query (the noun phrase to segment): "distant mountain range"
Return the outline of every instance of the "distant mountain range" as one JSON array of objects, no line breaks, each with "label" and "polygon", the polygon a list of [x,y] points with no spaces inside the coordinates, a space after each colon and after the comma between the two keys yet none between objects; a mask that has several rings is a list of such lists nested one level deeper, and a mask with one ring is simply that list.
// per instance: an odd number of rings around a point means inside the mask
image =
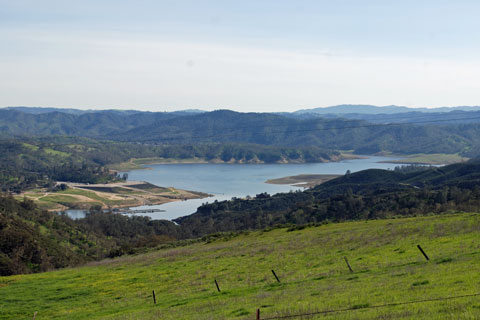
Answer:
[{"label": "distant mountain range", "polygon": [[429,123],[434,123],[438,124],[445,123],[451,124],[456,123],[476,123],[480,122],[480,111],[467,111],[456,109],[454,111],[444,112],[414,112],[392,113],[391,114],[385,113],[378,114],[362,113],[329,114],[313,113],[297,113],[283,114],[285,116],[297,119],[310,119],[314,118],[335,119],[365,120],[371,123],[379,124],[400,123],[409,123],[413,124],[418,123],[424,124]]},{"label": "distant mountain range", "polygon": [[[26,113],[35,114],[42,114],[55,112],[59,112],[69,114],[79,115],[87,113],[115,113],[127,115],[139,113],[153,113],[153,112],[134,110],[124,110],[116,109],[100,110],[96,110],[90,109],[84,110],[69,108],[38,107],[18,106],[13,106],[2,108],[5,110],[14,110]],[[185,109],[187,110],[182,110],[170,112],[162,112],[164,113],[168,113],[180,115],[184,114],[185,115],[196,114],[206,112],[206,111],[195,109]],[[157,113],[162,113],[160,112],[154,112]]]},{"label": "distant mountain range", "polygon": [[455,111],[480,111],[480,106],[461,106],[451,107],[429,108],[412,108],[401,106],[397,106],[393,105],[387,106],[361,105],[352,105],[349,104],[345,105],[340,105],[328,107],[323,107],[311,109],[304,109],[294,112],[294,114],[323,114],[321,115],[333,114],[337,115],[344,114],[392,114],[416,112],[427,113],[441,113]]},{"label": "distant mountain range", "polygon": [[[61,135],[153,144],[243,143],[286,147],[311,146],[332,150],[351,150],[360,154],[371,154],[385,151],[402,154],[423,153],[460,153],[471,157],[480,153],[480,110],[475,111],[475,107],[459,107],[447,112],[406,112],[374,114],[370,113],[319,114],[298,112],[294,113],[241,113],[228,110],[220,110],[209,112],[198,110],[189,110],[173,112],[146,112],[130,110],[126,111],[119,110],[85,111],[70,109],[13,107],[0,109],[0,135],[5,137],[20,136],[42,136]],[[338,111],[353,110],[365,112],[372,110],[412,110],[404,107],[344,106],[338,106],[328,109]],[[466,112],[461,108],[471,108]]]},{"label": "distant mountain range", "polygon": [[[387,106],[361,105],[346,104],[326,107],[321,107],[309,109],[303,109],[292,112],[287,112],[277,113],[285,115],[290,114],[296,115],[303,114],[332,115],[361,114],[377,115],[384,114],[415,113],[445,113],[455,111],[480,111],[480,106],[458,106],[450,107],[428,108],[413,108],[402,106],[391,105]],[[107,110],[95,110],[91,109],[85,110],[70,108],[33,107],[24,106],[13,106],[2,108],[9,110],[15,110],[27,113],[35,114],[39,114],[55,112],[74,114],[113,112],[124,114],[132,114],[146,111],[113,109]],[[183,110],[163,113],[184,114],[195,114],[204,113],[208,111],[196,109],[187,109]]]},{"label": "distant mountain range", "polygon": [[[429,121],[456,123],[469,123],[480,122],[480,106],[466,106],[431,108],[410,108],[402,106],[344,105],[338,105],[329,107],[299,110],[294,112],[273,112],[272,114],[280,115],[285,117],[303,120],[317,118],[333,119],[338,118],[357,120],[363,120],[373,123],[381,124],[392,123],[413,123]],[[13,107],[0,108],[0,110],[11,110],[34,115],[53,113],[59,112],[78,116],[88,114],[105,114],[117,116],[133,116],[143,118],[138,114],[147,115],[150,119],[169,118],[176,116],[187,116],[198,115],[209,112],[197,109],[191,109],[175,111],[154,112],[133,110],[119,110],[115,109],[107,110],[83,110],[68,108],[59,108],[17,106]]]}]

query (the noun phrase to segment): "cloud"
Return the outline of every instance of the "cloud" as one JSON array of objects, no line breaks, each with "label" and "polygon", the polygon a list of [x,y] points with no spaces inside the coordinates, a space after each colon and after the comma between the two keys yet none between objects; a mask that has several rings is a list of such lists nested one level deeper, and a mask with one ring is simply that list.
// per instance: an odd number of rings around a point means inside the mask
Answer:
[{"label": "cloud", "polygon": [[306,107],[326,106],[343,103],[399,104],[414,106],[433,106],[478,104],[477,96],[480,86],[477,80],[480,70],[480,61],[466,60],[418,59],[388,56],[361,56],[351,53],[330,50],[310,51],[254,46],[232,46],[209,42],[179,41],[169,38],[123,33],[89,33],[35,32],[18,30],[14,32],[4,32],[0,36],[11,45],[0,54],[0,105],[28,105],[118,108],[137,108],[155,110],[169,110],[192,107],[208,109],[233,108],[242,111],[285,111]]}]

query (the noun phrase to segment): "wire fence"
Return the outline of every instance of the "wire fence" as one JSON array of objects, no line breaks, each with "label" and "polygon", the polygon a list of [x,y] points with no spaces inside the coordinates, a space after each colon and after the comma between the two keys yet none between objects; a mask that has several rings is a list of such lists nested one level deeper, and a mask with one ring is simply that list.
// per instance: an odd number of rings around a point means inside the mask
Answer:
[{"label": "wire fence", "polygon": [[480,296],[480,293],[475,293],[473,294],[459,295],[455,296],[441,297],[410,301],[398,302],[389,303],[369,306],[370,305],[360,306],[355,306],[347,308],[326,310],[311,312],[307,313],[295,314],[280,316],[261,317],[260,313],[260,309],[257,309],[257,314],[256,319],[259,320],[289,319],[301,317],[305,317],[317,315],[324,315],[332,313],[336,313],[352,311],[369,309],[373,309],[396,306],[414,304],[430,302],[450,300],[463,298]]},{"label": "wire fence", "polygon": [[[473,293],[471,294],[467,294],[451,296],[437,297],[417,300],[394,302],[375,305],[364,304],[356,305],[347,308],[331,309],[294,314],[290,314],[261,317],[261,310],[259,307],[256,311],[256,320],[290,319],[302,317],[309,317],[317,315],[324,315],[352,311],[382,308],[424,303],[430,302],[452,300],[456,299],[480,296],[480,293]],[[427,254],[419,244],[417,247],[427,261],[427,262],[431,261]],[[346,256],[343,257],[351,273],[355,273],[350,265]],[[277,282],[281,282],[274,270],[272,268],[272,272]],[[215,278],[215,283],[219,292],[221,291]],[[469,255],[479,253],[477,252],[467,253]]]}]

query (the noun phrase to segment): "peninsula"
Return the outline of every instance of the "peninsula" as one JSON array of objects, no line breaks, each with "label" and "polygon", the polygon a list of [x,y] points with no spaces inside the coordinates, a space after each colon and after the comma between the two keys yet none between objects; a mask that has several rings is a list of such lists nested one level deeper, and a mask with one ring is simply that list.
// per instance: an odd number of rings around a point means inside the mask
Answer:
[{"label": "peninsula", "polygon": [[55,192],[44,189],[38,189],[26,191],[17,197],[22,199],[25,198],[33,200],[39,207],[51,211],[61,211],[69,209],[88,209],[93,206],[98,205],[105,209],[110,208],[116,208],[133,207],[143,205],[156,205],[176,201],[209,197],[206,193],[176,189],[172,187],[161,187],[142,181],[129,181],[104,184],[91,184],[64,182],[58,182]]}]

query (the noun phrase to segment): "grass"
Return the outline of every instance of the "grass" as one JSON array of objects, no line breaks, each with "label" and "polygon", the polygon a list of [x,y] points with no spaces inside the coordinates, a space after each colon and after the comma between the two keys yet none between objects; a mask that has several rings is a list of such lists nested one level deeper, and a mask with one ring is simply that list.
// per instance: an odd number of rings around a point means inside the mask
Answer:
[{"label": "grass", "polygon": [[391,161],[392,163],[407,164],[421,164],[442,165],[446,165],[466,161],[469,159],[456,154],[416,154],[414,155],[410,155],[403,159],[396,161]]},{"label": "grass", "polygon": [[27,192],[26,191],[25,196],[30,197],[39,197],[44,195],[46,193],[42,192]]},{"label": "grass", "polygon": [[[81,195],[91,199],[94,199],[100,201],[105,201],[109,200],[105,198],[100,196],[96,193],[95,192],[77,188],[75,189],[68,189],[63,191],[59,191],[59,193],[68,194]],[[105,190],[94,190],[97,191],[102,191],[109,192],[113,191],[105,187]]]},{"label": "grass", "polygon": [[128,171],[132,170],[145,169],[145,165],[149,164],[153,164],[162,163],[166,160],[164,158],[154,157],[150,158],[133,158],[128,161],[116,164],[109,165],[109,168],[113,170],[122,171]]},{"label": "grass", "polygon": [[57,203],[74,203],[79,201],[75,198],[67,195],[58,194],[56,195],[48,195],[44,197],[41,198],[40,201],[54,202]]},{"label": "grass", "polygon": [[50,148],[46,148],[45,147],[44,152],[50,155],[58,156],[66,158],[67,157],[71,156],[71,154],[69,153],[64,152],[56,150]]},{"label": "grass", "polygon": [[124,172],[127,171],[143,169],[146,169],[145,166],[137,164],[131,161],[126,161],[128,162],[124,162],[115,164],[108,165],[108,168],[112,170]]},{"label": "grass", "polygon": [[[0,277],[0,319],[31,318],[36,310],[41,319],[255,319],[255,309],[261,308],[262,318],[332,309],[354,308],[354,311],[328,314],[317,319],[480,319],[480,296],[383,308],[368,308],[376,305],[475,293],[480,292],[478,270],[480,259],[480,214],[452,214],[450,215],[340,223],[289,231],[285,228],[241,234],[227,241],[222,239],[175,248],[155,250],[145,254],[101,261],[87,266],[39,274]],[[419,243],[432,260],[426,261],[417,248]],[[347,257],[355,273],[348,272],[343,256]],[[271,272],[273,268],[282,282],[277,283]],[[157,304],[152,303],[152,289],[156,292]],[[213,279],[218,281],[222,292],[217,292]]]},{"label": "grass", "polygon": [[83,186],[82,189],[90,190],[95,191],[108,193],[121,194],[128,194],[132,195],[139,194],[143,194],[143,192],[125,188],[119,187],[91,187]]},{"label": "grass", "polygon": [[31,144],[26,143],[22,143],[23,146],[33,151],[35,151],[39,149],[39,147]]},{"label": "grass", "polygon": [[45,210],[60,210],[59,205],[60,204],[56,202],[44,201],[36,201],[36,204],[40,209]]},{"label": "grass", "polygon": [[[44,148],[43,150],[46,154],[51,155],[63,157],[68,157],[72,155],[69,153],[64,152],[56,150],[49,148]],[[23,146],[33,151],[36,151],[40,149],[39,147],[31,144],[26,143],[22,143]]]}]

